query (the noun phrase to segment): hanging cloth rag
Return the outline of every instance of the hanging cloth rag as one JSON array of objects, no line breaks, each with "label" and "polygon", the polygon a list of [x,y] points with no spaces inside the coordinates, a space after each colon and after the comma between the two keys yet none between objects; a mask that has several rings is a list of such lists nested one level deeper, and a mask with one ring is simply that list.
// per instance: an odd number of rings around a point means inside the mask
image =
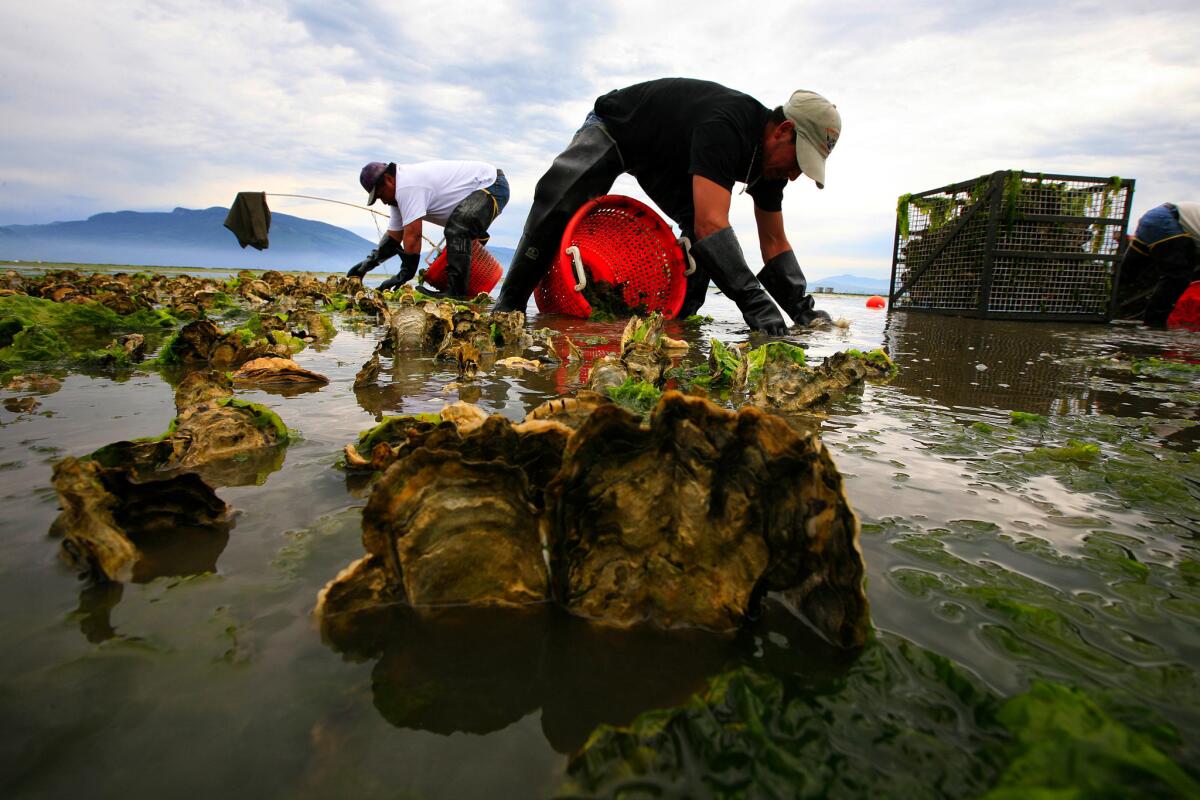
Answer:
[{"label": "hanging cloth rag", "polygon": [[224,226],[233,232],[242,248],[249,245],[261,251],[269,246],[268,235],[271,218],[271,214],[266,201],[264,192],[239,192],[234,201],[224,222]]}]

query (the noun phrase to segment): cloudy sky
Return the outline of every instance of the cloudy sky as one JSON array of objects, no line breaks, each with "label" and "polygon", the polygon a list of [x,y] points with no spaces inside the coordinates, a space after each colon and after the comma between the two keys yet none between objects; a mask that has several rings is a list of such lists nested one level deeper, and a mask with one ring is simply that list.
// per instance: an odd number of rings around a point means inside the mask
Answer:
[{"label": "cloudy sky", "polygon": [[[933,3],[788,2],[411,2],[367,0],[80,2],[43,1],[0,4],[0,225],[81,219],[98,212],[227,206],[238,189],[299,193],[362,202],[356,174],[365,161],[477,158],[502,166],[513,184],[513,203],[492,228],[496,245],[515,246],[537,179],[569,139],[599,93],[662,75],[713,79],[775,106],[797,88],[817,90],[838,104],[845,126],[822,192],[804,177],[786,190],[784,209],[789,236],[810,276],[847,272],[884,278],[890,269],[895,197],[1002,169],[1136,178],[1135,216],[1166,200],[1200,200],[1200,5],[1193,0],[1147,3],[1030,1]],[[374,240],[377,230],[368,212],[327,204],[275,199],[273,209],[348,227]],[[757,253],[750,198],[735,195],[732,219],[748,255]],[[642,197],[632,178],[622,177],[614,190]]]}]

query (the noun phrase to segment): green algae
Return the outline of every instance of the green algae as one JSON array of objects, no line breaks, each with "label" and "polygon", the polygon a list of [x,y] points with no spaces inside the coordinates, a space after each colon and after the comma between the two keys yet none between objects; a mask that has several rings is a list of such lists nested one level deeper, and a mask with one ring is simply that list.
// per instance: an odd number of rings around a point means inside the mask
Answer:
[{"label": "green algae", "polygon": [[1038,464],[1047,460],[1058,462],[1069,462],[1079,464],[1089,464],[1095,461],[1100,454],[1100,448],[1098,444],[1088,443],[1070,439],[1066,445],[1061,447],[1044,447],[1036,448],[1028,453],[1025,458],[1025,464],[1036,468]]},{"label": "green algae", "polygon": [[67,359],[71,353],[70,345],[52,328],[36,324],[22,329],[13,336],[8,346],[0,350],[0,362],[13,365],[25,362],[54,362]]},{"label": "green algae", "polygon": [[256,427],[274,430],[278,443],[283,444],[293,438],[291,432],[276,413],[264,405],[231,397],[227,397],[218,401],[219,407],[230,407],[244,410],[249,412],[253,423]]},{"label": "green algae", "polygon": [[1038,680],[1027,692],[1007,701],[996,718],[1013,735],[1014,742],[1007,747],[1008,762],[995,787],[984,796],[984,800],[1012,800],[1030,798],[1119,798],[1132,796],[1192,798],[1200,796],[1200,784],[1157,748],[1151,737],[1132,730],[1113,718],[1082,691]]},{"label": "green algae", "polygon": [[[176,325],[175,319],[162,310],[143,310],[123,316],[97,303],[59,303],[23,295],[0,296],[0,372],[8,372],[28,364],[55,363],[95,366],[109,365],[103,353],[114,334],[130,332],[155,333]],[[118,358],[123,364],[128,358]]]},{"label": "green algae", "polygon": [[177,331],[167,337],[156,356],[151,363],[156,366],[169,367],[174,367],[180,365],[182,361],[179,355],[179,349],[178,344],[179,336],[179,332]]},{"label": "green algae", "polygon": [[[1000,427],[986,423],[965,425],[933,416],[913,417],[909,423],[927,439],[931,452],[949,459],[965,458],[988,475],[989,479],[1021,493],[1034,476],[1053,476],[1065,489],[1093,497],[1098,508],[1121,510],[1135,508],[1150,516],[1151,524],[1186,531],[1200,531],[1200,453],[1164,447],[1159,425],[1165,420],[1148,417],[1132,418],[1074,414],[1044,418],[1038,425],[1022,424]],[[1172,427],[1192,427],[1194,423],[1187,420],[1171,420]]]},{"label": "green algae", "polygon": [[883,349],[877,348],[866,352],[851,348],[845,351],[848,356],[854,357],[874,366],[884,372],[889,376],[894,375],[898,370],[896,365]]},{"label": "green algae", "polygon": [[765,364],[769,361],[783,360],[789,361],[803,368],[806,364],[806,353],[803,348],[786,342],[770,342],[748,352],[746,356],[747,370],[747,383],[753,386],[758,384],[762,377]]},{"label": "green algae", "polygon": [[[635,318],[629,336],[629,341],[640,343],[646,342],[653,332],[661,329],[661,315],[652,314],[645,319]],[[657,342],[651,342],[652,345]]]},{"label": "green algae", "polygon": [[[1075,553],[1064,552],[1045,540],[983,521],[958,520],[945,528],[925,528],[912,519],[888,518],[863,528],[866,535],[882,539],[899,562],[885,573],[888,581],[909,597],[935,608],[954,603],[980,625],[981,641],[1010,674],[1034,680],[1064,681],[1098,690],[1115,690],[1160,713],[1186,719],[1200,713],[1200,677],[1147,635],[1164,624],[1164,611],[1178,617],[1180,626],[1200,626],[1200,590],[1187,580],[1188,558],[1174,565],[1138,558],[1133,548],[1146,546],[1135,537],[1104,530],[1090,532]],[[1059,586],[1104,586],[1103,598],[1073,592]],[[1036,578],[999,563],[1035,564]],[[971,558],[969,553],[987,553],[987,558]]]},{"label": "green algae", "polygon": [[714,338],[710,341],[709,378],[705,385],[713,387],[731,387],[739,383],[739,377],[744,367],[744,358],[741,350],[735,347],[728,346],[719,340]]},{"label": "green algae", "polygon": [[662,392],[653,384],[630,377],[618,386],[606,388],[608,394],[615,402],[640,413],[645,413],[649,411],[657,404]]},{"label": "green algae", "polygon": [[124,370],[131,369],[135,362],[127,351],[117,344],[113,344],[108,347],[86,351],[79,356],[79,361],[84,367],[119,369]]},{"label": "green algae", "polygon": [[268,332],[265,338],[273,344],[286,346],[291,354],[295,354],[305,349],[306,343],[301,339],[284,330],[276,330]]},{"label": "green algae", "polygon": [[1134,375],[1154,377],[1173,382],[1191,382],[1200,381],[1200,364],[1152,357],[1144,360],[1134,360],[1129,366]]},{"label": "green algae", "polygon": [[359,453],[366,455],[379,443],[386,443],[394,446],[406,441],[406,431],[414,427],[440,425],[443,421],[439,412],[426,412],[410,415],[386,416],[378,425],[360,433],[355,446]]},{"label": "green algae", "polygon": [[946,659],[889,634],[882,634],[869,645],[845,675],[808,686],[787,676],[780,678],[746,667],[717,675],[705,694],[680,707],[647,712],[625,727],[600,726],[569,763],[566,782],[557,797],[748,797],[831,798],[886,797],[972,797],[989,789],[1000,772],[999,749],[1006,739],[1004,730],[993,721],[1000,701],[969,673]]},{"label": "green algae", "polygon": [[646,712],[627,727],[599,727],[568,765],[567,778],[556,797],[609,797],[674,796],[835,798],[850,797],[1020,798],[1195,797],[1200,785],[1159,747],[1179,740],[1171,728],[1133,713],[1120,720],[1106,705],[1122,711],[1119,702],[1056,683],[1035,680],[1028,690],[1004,701],[951,661],[888,635],[868,649],[844,679],[813,691],[798,691],[786,680],[743,667],[716,677],[705,694],[680,707]]},{"label": "green algae", "polygon": [[1046,422],[1046,418],[1038,414],[1018,411],[1010,411],[1010,420],[1013,425],[1041,425]]}]

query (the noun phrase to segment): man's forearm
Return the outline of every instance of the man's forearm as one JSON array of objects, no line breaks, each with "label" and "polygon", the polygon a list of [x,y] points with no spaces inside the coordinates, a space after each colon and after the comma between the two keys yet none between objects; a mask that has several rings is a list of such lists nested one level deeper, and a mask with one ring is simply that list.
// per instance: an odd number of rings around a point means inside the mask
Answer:
[{"label": "man's forearm", "polygon": [[718,184],[699,175],[693,175],[694,230],[697,241],[702,240],[712,234],[729,227],[729,213],[731,193]]},{"label": "man's forearm", "polygon": [[792,249],[785,231],[782,212],[772,212],[764,211],[755,205],[755,215],[759,238],[760,250],[764,263],[770,262],[775,257]]},{"label": "man's forearm", "polygon": [[403,252],[420,254],[422,241],[422,220],[416,220],[404,227],[402,240]]}]

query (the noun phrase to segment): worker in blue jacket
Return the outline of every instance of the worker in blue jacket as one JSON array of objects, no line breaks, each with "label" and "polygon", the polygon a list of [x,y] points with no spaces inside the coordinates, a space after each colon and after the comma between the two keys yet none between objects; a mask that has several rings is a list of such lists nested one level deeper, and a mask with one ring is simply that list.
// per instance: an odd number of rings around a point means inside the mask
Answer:
[{"label": "worker in blue jacket", "polygon": [[1140,318],[1148,325],[1163,326],[1176,303],[1191,282],[1200,279],[1200,202],[1163,203],[1145,213],[1138,221],[1135,233],[1121,262],[1116,316],[1124,318]]}]

